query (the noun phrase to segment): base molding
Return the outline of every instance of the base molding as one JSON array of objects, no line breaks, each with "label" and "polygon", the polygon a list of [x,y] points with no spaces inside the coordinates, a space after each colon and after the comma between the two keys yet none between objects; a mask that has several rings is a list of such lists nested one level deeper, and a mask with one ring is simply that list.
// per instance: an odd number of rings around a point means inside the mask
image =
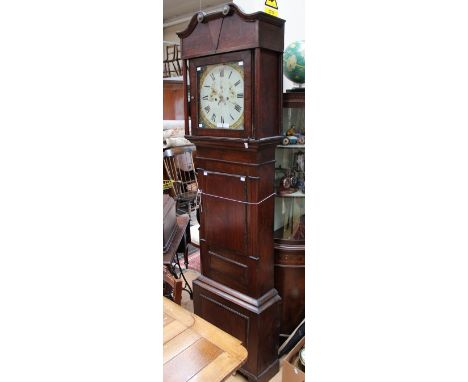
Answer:
[{"label": "base molding", "polygon": [[269,381],[278,373],[279,369],[279,361],[277,358],[272,364],[262,371],[260,375],[255,375],[251,373],[243,368],[239,368],[239,373],[240,373],[246,377],[249,381],[254,382],[267,382]]},{"label": "base molding", "polygon": [[254,299],[215,282],[204,276],[200,277],[193,281],[194,304],[194,313],[242,341],[248,352],[248,357],[246,362],[239,371],[251,381],[260,382],[266,382],[279,371],[278,350],[279,345],[280,309],[281,299],[276,290],[272,289],[258,299]]},{"label": "base molding", "polygon": [[257,299],[247,295],[228,287],[205,276],[201,275],[196,279],[198,283],[205,285],[203,286],[207,289],[246,309],[259,314],[273,304],[281,300],[277,290],[273,288]]}]

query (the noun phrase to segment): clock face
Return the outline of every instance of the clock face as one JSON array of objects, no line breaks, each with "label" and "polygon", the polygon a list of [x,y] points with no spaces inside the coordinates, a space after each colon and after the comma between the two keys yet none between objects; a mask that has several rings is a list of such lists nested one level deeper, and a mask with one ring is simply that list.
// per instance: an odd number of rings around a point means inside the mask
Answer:
[{"label": "clock face", "polygon": [[204,128],[233,129],[240,130],[244,130],[244,70],[243,61],[209,65],[197,68],[198,78],[198,85],[199,114],[198,128]]}]

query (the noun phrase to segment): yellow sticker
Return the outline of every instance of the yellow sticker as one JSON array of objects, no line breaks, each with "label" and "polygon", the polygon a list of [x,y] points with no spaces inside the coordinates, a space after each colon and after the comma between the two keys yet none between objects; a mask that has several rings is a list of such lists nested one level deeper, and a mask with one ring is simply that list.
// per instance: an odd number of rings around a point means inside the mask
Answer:
[{"label": "yellow sticker", "polygon": [[266,0],[265,3],[265,10],[264,8],[265,13],[267,13],[273,16],[279,17],[278,16],[278,5],[276,0]]},{"label": "yellow sticker", "polygon": [[265,7],[265,13],[267,13],[273,16],[278,16],[278,10],[273,9],[269,7]]},{"label": "yellow sticker", "polygon": [[277,10],[278,8],[277,1],[275,0],[266,0],[265,3],[266,6],[273,8]]}]

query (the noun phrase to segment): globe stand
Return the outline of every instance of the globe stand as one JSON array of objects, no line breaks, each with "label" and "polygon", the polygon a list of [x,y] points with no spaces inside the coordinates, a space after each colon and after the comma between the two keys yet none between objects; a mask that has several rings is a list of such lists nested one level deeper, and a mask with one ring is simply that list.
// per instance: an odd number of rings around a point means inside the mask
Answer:
[{"label": "globe stand", "polygon": [[287,93],[304,93],[305,91],[305,87],[301,87],[304,85],[300,84],[299,87],[296,87],[289,89],[286,90]]}]

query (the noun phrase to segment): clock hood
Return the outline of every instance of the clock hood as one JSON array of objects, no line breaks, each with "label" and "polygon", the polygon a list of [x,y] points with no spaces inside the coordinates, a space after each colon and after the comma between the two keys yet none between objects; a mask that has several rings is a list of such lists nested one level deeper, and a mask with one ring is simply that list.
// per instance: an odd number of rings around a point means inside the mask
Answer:
[{"label": "clock hood", "polygon": [[237,5],[230,3],[225,5],[225,10],[208,14],[198,13],[193,16],[187,28],[183,31],[177,33],[181,40],[181,50],[183,59],[247,49],[262,48],[280,52],[284,51],[284,26],[285,20],[275,17],[263,12],[258,12],[247,14],[241,11]]}]

